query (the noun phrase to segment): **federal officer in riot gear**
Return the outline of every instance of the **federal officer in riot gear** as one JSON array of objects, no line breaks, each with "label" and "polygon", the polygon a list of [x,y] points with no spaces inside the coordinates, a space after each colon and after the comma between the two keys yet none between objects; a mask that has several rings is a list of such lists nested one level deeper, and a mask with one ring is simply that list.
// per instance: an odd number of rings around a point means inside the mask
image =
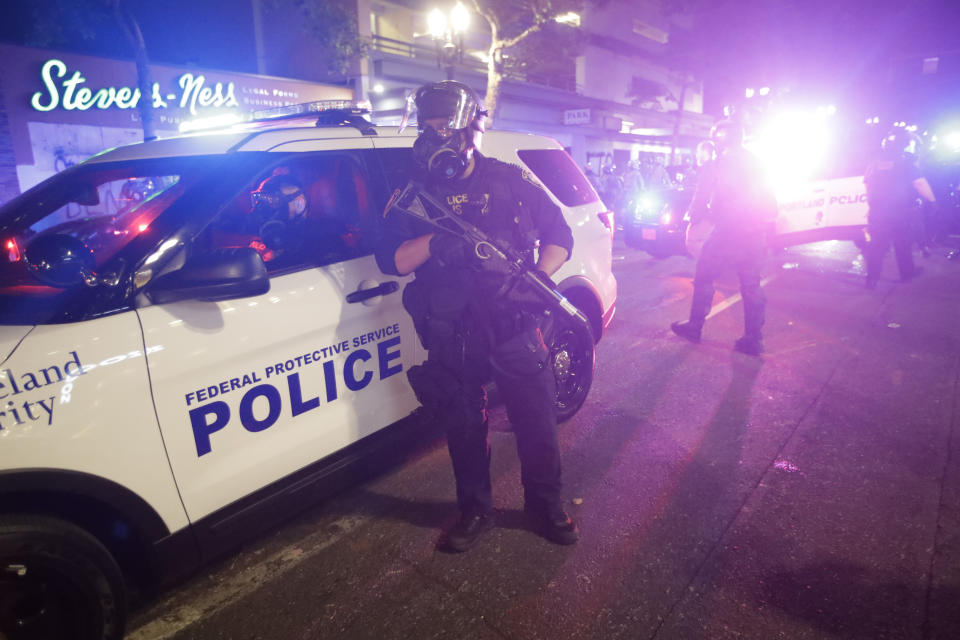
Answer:
[{"label": "federal officer in riot gear", "polygon": [[[507,299],[501,294],[504,275],[484,269],[473,248],[454,235],[442,232],[389,206],[376,254],[378,265],[387,274],[417,273],[402,295],[429,356],[425,364],[408,371],[408,378],[422,405],[444,423],[455,477],[460,518],[445,536],[449,549],[464,552],[494,525],[484,382],[496,380],[516,436],[527,515],[535,532],[560,545],[578,541],[577,526],[564,510],[561,495],[561,465],[556,431],[554,375],[540,327],[545,319],[541,304]],[[419,135],[413,147],[413,178],[463,220],[479,228],[494,241],[526,255],[529,266],[547,280],[569,258],[573,239],[562,213],[539,184],[518,167],[483,156],[478,149],[486,114],[476,93],[462,82],[446,81],[422,86],[411,99],[417,111]]]},{"label": "federal officer in riot gear", "polygon": [[915,268],[912,253],[911,218],[919,196],[931,204],[936,200],[928,182],[921,174],[916,156],[919,151],[919,137],[898,128],[883,139],[881,155],[868,166],[864,178],[869,209],[868,214],[868,227],[869,241],[865,250],[867,272],[866,287],[873,289],[879,280],[885,255],[890,245],[893,245],[901,280],[907,282],[920,273],[920,269]]},{"label": "federal officer in riot gear", "polygon": [[743,131],[738,123],[728,120],[717,123],[710,135],[716,150],[716,160],[704,165],[690,209],[690,226],[706,221],[713,222],[714,228],[704,243],[696,265],[693,296],[688,321],[671,323],[673,333],[693,342],[699,342],[703,325],[712,305],[715,280],[726,267],[733,267],[738,274],[744,309],[745,330],[743,336],[735,342],[734,349],[749,355],[758,355],[763,352],[762,332],[765,316],[765,297],[761,287],[761,268],[766,254],[766,235],[778,212],[775,197],[764,179],[758,160],[743,147]]},{"label": "federal officer in riot gear", "polygon": [[293,177],[284,173],[276,173],[260,183],[256,190],[251,193],[252,217],[253,222],[258,225],[257,233],[263,240],[267,247],[276,252],[288,249],[290,244],[297,239],[307,212],[307,199],[303,189]]}]

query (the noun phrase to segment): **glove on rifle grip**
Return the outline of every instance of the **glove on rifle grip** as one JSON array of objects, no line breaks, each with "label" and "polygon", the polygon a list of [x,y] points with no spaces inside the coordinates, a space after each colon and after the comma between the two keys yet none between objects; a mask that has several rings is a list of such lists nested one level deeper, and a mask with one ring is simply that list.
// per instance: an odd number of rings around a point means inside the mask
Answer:
[{"label": "glove on rifle grip", "polygon": [[443,232],[436,232],[431,239],[429,243],[429,249],[431,257],[435,258],[442,264],[446,266],[462,265],[466,263],[467,259],[467,246],[462,240],[450,234]]}]

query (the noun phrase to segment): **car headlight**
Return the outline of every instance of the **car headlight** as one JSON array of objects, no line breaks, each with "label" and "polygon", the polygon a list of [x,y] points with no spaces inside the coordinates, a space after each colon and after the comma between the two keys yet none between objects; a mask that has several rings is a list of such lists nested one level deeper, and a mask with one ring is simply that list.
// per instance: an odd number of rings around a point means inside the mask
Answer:
[{"label": "car headlight", "polygon": [[634,211],[634,216],[637,218],[650,218],[656,215],[661,205],[658,199],[650,196],[641,196],[637,201]]}]

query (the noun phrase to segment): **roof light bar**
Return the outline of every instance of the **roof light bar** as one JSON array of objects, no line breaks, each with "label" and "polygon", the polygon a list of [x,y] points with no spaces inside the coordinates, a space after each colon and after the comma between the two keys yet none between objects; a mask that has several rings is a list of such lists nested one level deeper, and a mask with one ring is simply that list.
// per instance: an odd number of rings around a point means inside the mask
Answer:
[{"label": "roof light bar", "polygon": [[178,128],[181,133],[186,133],[200,130],[227,127],[241,122],[245,119],[239,114],[235,113],[227,113],[214,116],[198,118],[180,123]]},{"label": "roof light bar", "polygon": [[325,112],[337,111],[344,112],[349,115],[364,115],[370,112],[371,106],[370,101],[338,100],[321,100],[304,103],[295,104],[260,110],[247,114],[228,113],[181,122],[178,129],[182,133],[229,127],[233,125],[256,122],[266,122],[277,120],[321,114]]},{"label": "roof light bar", "polygon": [[256,111],[252,113],[250,120],[255,121],[262,121],[287,118],[308,115],[333,110],[341,110],[358,114],[366,112],[356,100],[320,100],[309,102],[289,105]]}]

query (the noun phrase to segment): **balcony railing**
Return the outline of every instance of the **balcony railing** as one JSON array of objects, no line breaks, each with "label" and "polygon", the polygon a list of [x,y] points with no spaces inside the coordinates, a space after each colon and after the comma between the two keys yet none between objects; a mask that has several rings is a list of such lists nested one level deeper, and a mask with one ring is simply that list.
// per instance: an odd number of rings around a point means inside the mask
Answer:
[{"label": "balcony railing", "polygon": [[[436,47],[403,41],[375,35],[371,39],[371,48],[381,53],[424,61],[437,62],[438,54]],[[542,76],[521,72],[508,66],[503,71],[504,80],[554,88],[575,93],[579,92],[574,77]],[[481,73],[486,73],[486,63],[473,55],[464,55],[463,59],[457,61],[455,67]]]}]

